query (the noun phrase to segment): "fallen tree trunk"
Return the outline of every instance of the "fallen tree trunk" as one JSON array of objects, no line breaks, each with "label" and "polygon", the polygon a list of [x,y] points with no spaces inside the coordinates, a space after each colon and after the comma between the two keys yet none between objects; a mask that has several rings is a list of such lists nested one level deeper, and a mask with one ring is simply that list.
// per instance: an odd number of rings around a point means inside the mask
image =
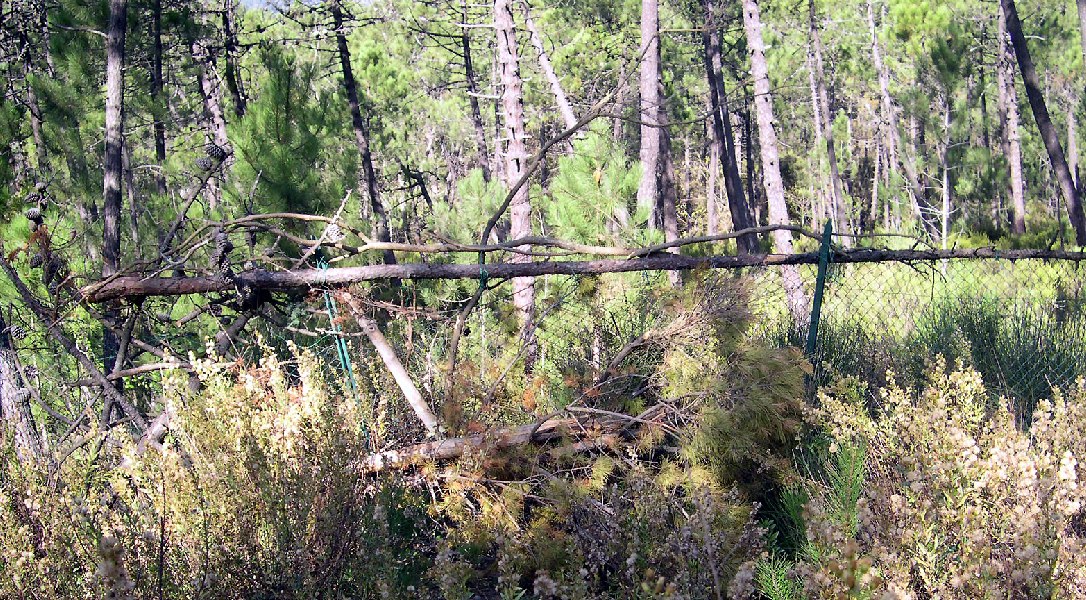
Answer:
[{"label": "fallen tree trunk", "polygon": [[504,449],[535,443],[542,443],[565,438],[572,442],[569,448],[579,451],[617,444],[624,430],[652,424],[669,429],[668,425],[659,421],[666,413],[664,404],[655,404],[637,416],[628,415],[581,407],[568,407],[565,412],[592,415],[584,418],[547,418],[535,423],[520,426],[500,428],[480,434],[421,443],[397,449],[371,454],[360,460],[357,466],[360,473],[374,473],[391,470],[400,470],[431,461],[445,461],[460,458],[470,453]]},{"label": "fallen tree trunk", "polygon": [[[283,291],[341,287],[367,281],[394,279],[459,279],[533,277],[549,275],[585,275],[622,272],[687,270],[702,268],[717,269],[780,265],[818,264],[818,252],[796,254],[726,255],[699,257],[665,254],[622,260],[563,261],[522,263],[460,264],[432,264],[418,263],[270,272],[262,270],[251,270],[240,273],[232,280],[220,277],[202,277],[180,278],[124,276],[87,286],[81,290],[86,302],[96,303],[119,299],[152,296],[176,296],[230,291],[246,285],[254,290]],[[914,262],[948,259],[1055,259],[1079,261],[1086,260],[1086,253],[1042,250],[1019,250],[1003,251],[990,248],[941,250],[886,250],[862,249],[832,252],[831,263]]]}]

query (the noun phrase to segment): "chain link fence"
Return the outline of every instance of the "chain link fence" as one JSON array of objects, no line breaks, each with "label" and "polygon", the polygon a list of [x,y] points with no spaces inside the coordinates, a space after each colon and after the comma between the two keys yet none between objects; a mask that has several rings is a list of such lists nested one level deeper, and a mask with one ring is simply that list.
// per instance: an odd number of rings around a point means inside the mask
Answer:
[{"label": "chain link fence", "polygon": [[[713,270],[707,277],[737,281],[745,290],[752,321],[746,336],[756,343],[805,348],[813,366],[812,389],[846,375],[864,384],[870,401],[878,402],[877,390],[894,381],[913,390],[931,373],[935,358],[942,355],[951,368],[959,363],[977,369],[994,398],[1007,397],[1019,416],[1027,420],[1037,402],[1086,375],[1086,264],[1068,259],[957,258],[941,260],[888,260],[829,265],[824,280],[821,312],[813,345],[808,342],[809,320],[791,313],[782,281],[788,274],[799,278],[805,301],[814,303],[819,265],[765,266]],[[442,400],[475,414],[516,414],[498,409],[512,398],[530,412],[560,408],[588,388],[624,345],[651,330],[665,327],[672,314],[666,309],[680,294],[662,271],[596,275],[551,275],[536,278],[534,336],[536,343],[533,370],[525,374],[526,346],[508,283],[491,281],[478,306],[468,315],[459,347],[459,363],[451,379],[442,369],[457,311],[481,282],[470,280],[419,283],[405,282],[400,297],[416,298],[389,313],[392,303],[371,302],[375,312],[387,312],[383,325],[421,389],[437,402]],[[647,370],[629,361],[657,361],[651,350],[628,357],[625,370],[608,384],[635,398],[639,386],[651,384],[636,378]],[[355,352],[367,353],[365,342],[354,334]],[[438,305],[439,296],[447,308],[442,313],[421,307]],[[547,406],[535,406],[535,397],[546,400]]]}]

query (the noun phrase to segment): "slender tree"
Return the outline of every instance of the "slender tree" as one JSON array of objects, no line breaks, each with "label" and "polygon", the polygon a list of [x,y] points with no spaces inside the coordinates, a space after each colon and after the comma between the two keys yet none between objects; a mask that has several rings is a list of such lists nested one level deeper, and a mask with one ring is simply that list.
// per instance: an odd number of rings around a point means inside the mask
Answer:
[{"label": "slender tree", "polygon": [[540,66],[555,98],[559,112],[567,129],[571,129],[576,126],[577,119],[546,51],[543,39],[531,16],[531,8],[529,4],[523,1],[525,24],[530,34],[531,42],[535,48]]},{"label": "slender tree", "polygon": [[[823,137],[825,144],[829,169],[831,199],[836,231],[847,232],[848,226],[847,209],[837,159],[831,114],[825,78],[821,39],[814,0],[809,0],[809,15],[811,58],[811,65],[816,92],[818,111],[815,119],[821,118]],[[843,246],[849,247],[850,238],[844,237],[842,241]]]},{"label": "slender tree", "polygon": [[1080,192],[1075,186],[1059,136],[1048,112],[1039,78],[1028,48],[1014,0],[1001,0],[1001,6],[1006,19],[1006,25],[1011,41],[1034,117],[1043,140],[1068,212],[1069,220],[1075,233],[1076,244],[1080,246],[1086,245],[1086,216],[1083,209]]},{"label": "slender tree", "polygon": [[656,208],[659,201],[659,187],[658,183],[661,136],[660,127],[661,105],[659,91],[660,69],[660,51],[658,35],[658,0],[642,0],[641,28],[640,101],[640,150],[639,154],[642,171],[637,197],[638,208],[650,210],[650,227],[659,227]]},{"label": "slender tree", "polygon": [[[359,187],[365,189],[366,199],[374,218],[374,232],[376,239],[385,242],[391,241],[389,223],[387,213],[379,197],[379,187],[373,161],[366,121],[362,117],[357,84],[353,71],[347,39],[345,14],[340,0],[333,0],[329,6],[333,22],[338,56],[341,68],[343,87],[348,100],[356,146],[361,165]],[[384,250],[383,259],[386,264],[396,264],[395,254],[391,250]]]},{"label": "slender tree", "polygon": [[472,49],[470,33],[472,28],[468,24],[469,8],[467,0],[462,0],[461,9],[462,24],[460,35],[461,50],[463,57],[465,78],[471,118],[476,144],[478,165],[486,182],[491,180],[491,168],[489,154],[487,148],[486,133],[479,101],[479,92],[472,54]]},{"label": "slender tree", "polygon": [[[712,155],[718,158],[723,167],[724,180],[733,229],[738,230],[748,229],[755,225],[741,180],[731,123],[731,115],[728,107],[722,72],[721,44],[714,0],[705,0],[706,27],[702,30],[703,57],[708,83],[711,114],[710,124]],[[736,241],[739,253],[755,253],[758,249],[758,240],[754,234],[745,234]],[[710,219],[710,234],[715,233],[715,221]],[[715,204],[715,194],[710,194],[710,202]],[[716,173],[714,169],[710,176],[715,179]]]},{"label": "slender tree", "polygon": [[[778,141],[776,135],[768,69],[759,8],[756,0],[743,0],[743,17],[750,57],[754,92],[755,114],[757,120],[763,182],[768,206],[769,223],[773,225],[790,225],[790,220],[784,195],[783,181],[780,170]],[[801,279],[795,267],[782,268],[782,276],[790,310],[795,320],[800,323],[806,323],[809,308]],[[775,252],[787,254],[793,251],[792,233],[788,230],[778,229],[772,233]]]},{"label": "slender tree", "polygon": [[1009,196],[1012,207],[1012,232],[1016,234],[1024,234],[1026,229],[1025,222],[1026,207],[1025,196],[1025,179],[1023,173],[1022,156],[1020,136],[1020,119],[1017,88],[1015,85],[1013,49],[1006,29],[1006,16],[1000,8],[998,17],[996,74],[997,92],[997,109],[1002,133],[1001,138],[1001,146],[1008,165],[1009,177]]},{"label": "slender tree", "polygon": [[[127,19],[127,0],[110,0],[106,42],[106,85],[103,169],[103,277],[110,277],[119,272],[121,247],[120,238],[122,202],[124,102],[124,80],[123,76]],[[114,362],[118,355],[118,339],[109,327],[103,327],[103,349],[104,371],[108,373],[120,366]],[[101,416],[103,426],[108,427],[113,403],[107,399]],[[117,310],[111,308],[107,313],[107,318],[116,318]]]},{"label": "slender tree", "polygon": [[[512,0],[494,0],[494,22],[496,27],[498,68],[501,87],[501,104],[505,138],[504,169],[505,183],[511,190],[525,174],[528,157],[525,141],[527,137],[524,120],[522,82],[519,68],[518,47],[512,9]],[[530,371],[535,361],[537,343],[533,332],[534,308],[534,280],[530,278],[514,278],[513,283],[513,302],[521,321],[523,341],[526,346],[526,368]],[[527,185],[522,185],[510,204],[510,237],[515,239],[531,235],[531,208]],[[515,262],[530,262],[530,257],[516,253],[511,260]]]}]

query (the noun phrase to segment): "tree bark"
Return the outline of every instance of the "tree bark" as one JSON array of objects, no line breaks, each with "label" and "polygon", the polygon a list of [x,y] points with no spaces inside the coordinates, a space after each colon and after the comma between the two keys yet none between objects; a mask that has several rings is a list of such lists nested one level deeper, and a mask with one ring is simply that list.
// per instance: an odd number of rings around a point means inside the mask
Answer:
[{"label": "tree bark", "polygon": [[162,117],[165,107],[163,103],[163,74],[162,70],[163,58],[162,29],[162,0],[153,0],[152,9],[151,37],[152,41],[150,97],[153,108],[153,130],[156,162],[158,167],[154,172],[155,190],[160,195],[165,195],[167,190],[164,170],[166,157],[166,145],[165,126]]},{"label": "tree bark", "polygon": [[[116,278],[105,284],[93,284],[82,289],[85,302],[97,303],[126,298],[204,294],[234,290],[235,286],[246,285],[255,290],[291,291],[325,287],[340,287],[392,278],[422,280],[447,279],[479,279],[478,264],[402,263],[395,265],[381,265],[271,272],[258,270],[238,272],[234,282],[218,277],[190,277],[186,278],[125,276]],[[487,263],[486,268],[490,278],[530,278],[551,275],[590,275],[613,273],[701,269],[705,268],[726,269],[756,266],[784,266],[819,263],[819,252],[797,254],[723,255],[700,257],[662,253],[640,258],[518,263]],[[832,263],[933,261],[948,259],[985,259],[1018,260],[1033,259],[1086,261],[1085,253],[1042,250],[999,250],[990,248],[937,250],[882,250],[856,249],[832,252]]]},{"label": "tree bark", "polygon": [[0,318],[0,422],[6,423],[13,436],[16,455],[22,463],[38,460],[43,452],[29,404],[30,391],[20,385],[14,350],[10,344],[10,338],[6,331],[8,325]]},{"label": "tree bark", "polygon": [[1079,191],[1074,184],[1058,134],[1051,120],[1043,95],[1039,78],[1031,57],[1017,12],[1014,0],[1001,0],[1001,6],[1006,19],[1006,25],[1034,116],[1044,142],[1067,209],[1070,222],[1075,233],[1076,244],[1080,246],[1086,245],[1086,221]]},{"label": "tree bark", "polygon": [[997,108],[1002,132],[1001,145],[1009,168],[1009,196],[1012,207],[1011,229],[1014,234],[1025,234],[1025,216],[1026,212],[1025,193],[1020,136],[1020,121],[1018,97],[1013,68],[1014,59],[1009,37],[1006,30],[1006,18],[1001,8],[998,16],[996,73],[997,77]]},{"label": "tree bark", "polygon": [[[705,0],[706,25],[702,32],[703,56],[709,90],[711,114],[712,151],[720,160],[723,166],[724,180],[733,230],[737,231],[752,228],[755,224],[744,190],[740,174],[723,79],[720,36],[717,27],[716,8],[714,0]],[[758,252],[758,241],[756,235],[750,234],[737,238],[737,251],[742,254]],[[710,199],[715,202],[715,195]]]},{"label": "tree bark", "polygon": [[530,34],[531,41],[536,50],[540,66],[555,98],[559,112],[564,122],[566,129],[571,129],[575,127],[578,121],[550,61],[541,36],[532,19],[530,7],[527,2],[524,2],[524,8],[525,24]]},{"label": "tree bark", "polygon": [[637,198],[638,208],[650,211],[649,225],[654,228],[659,226],[655,208],[658,202],[659,192],[658,183],[660,140],[660,100],[659,91],[660,69],[660,51],[658,35],[658,0],[642,0],[641,29],[641,49],[642,61],[640,67],[640,150],[639,154],[642,170]]},{"label": "tree bark", "polygon": [[462,18],[465,25],[461,31],[461,48],[464,60],[466,82],[468,90],[468,98],[475,135],[478,156],[477,160],[485,182],[490,182],[492,176],[489,155],[487,149],[486,135],[479,102],[479,94],[472,56],[470,37],[470,28],[466,26],[468,22],[468,9],[467,0],[463,0],[461,12]]},{"label": "tree bark", "polygon": [[1067,122],[1067,132],[1068,166],[1076,188],[1082,193],[1081,183],[1079,177],[1078,149],[1077,136],[1077,123],[1075,107],[1078,103],[1074,93],[1070,92],[1068,97]]},{"label": "tree bark", "polygon": [[383,362],[407,400],[409,404],[430,435],[437,435],[439,428],[437,418],[423,398],[417,387],[395,352],[379,328],[376,322],[367,317],[355,299],[348,293],[343,293],[341,298],[349,307],[358,324],[377,351]]},{"label": "tree bark", "polygon": [[[123,75],[127,18],[127,0],[110,0],[106,45],[106,88],[104,134],[103,179],[103,277],[109,277],[118,272],[120,260],[120,234],[122,205],[124,93]],[[116,337],[108,327],[103,327],[103,351],[104,371],[108,372],[112,370],[118,343]],[[108,415],[111,402],[107,399],[104,413],[108,422]]]},{"label": "tree bark", "polygon": [[[225,117],[219,98],[220,91],[216,81],[214,58],[204,41],[195,36],[189,40],[192,55],[197,67],[197,76],[211,143],[224,148],[230,147]],[[210,205],[212,210],[216,209],[221,202],[222,191],[213,177],[208,183],[207,189],[210,197]]]},{"label": "tree bark", "polygon": [[[361,113],[357,84],[354,77],[350,54],[346,37],[344,12],[339,0],[333,0],[330,6],[335,32],[339,60],[343,77],[343,84],[349,105],[356,146],[361,164],[359,186],[364,188],[374,217],[375,239],[386,242],[391,241],[388,217],[379,197],[377,177],[374,169],[366,123]],[[383,252],[383,259],[386,264],[396,264],[396,258],[391,249]]]},{"label": "tree bark", "polygon": [[[824,75],[824,67],[821,41],[814,3],[814,0],[809,0],[809,11],[813,75],[815,82],[822,123],[823,136],[826,147],[827,159],[829,164],[830,188],[836,232],[848,233],[849,227],[847,209],[837,161],[833,130],[833,125]],[[849,247],[851,238],[845,237],[839,239],[844,247]]]},{"label": "tree bark", "polygon": [[[524,174],[528,157],[525,141],[527,136],[524,123],[522,81],[519,69],[518,48],[511,4],[512,0],[494,0],[494,20],[496,28],[499,76],[502,90],[501,101],[505,140],[504,167],[503,173],[506,184],[511,190]],[[530,371],[535,361],[537,344],[534,332],[534,280],[527,278],[518,278],[513,280],[513,303],[519,315],[523,340],[527,348],[525,355],[526,370]],[[529,196],[529,186],[523,185],[516,193],[509,205],[510,223],[510,236],[514,239],[531,235],[531,208]],[[517,263],[531,262],[530,256],[516,255],[511,261]]]},{"label": "tree bark", "polygon": [[245,116],[247,105],[243,83],[238,74],[237,59],[238,47],[236,25],[236,17],[237,5],[235,0],[227,0],[221,14],[223,32],[225,67],[225,78],[228,90],[233,99],[235,116],[240,119]]},{"label": "tree bark", "polygon": [[[778,141],[775,130],[770,84],[759,10],[756,0],[743,0],[743,20],[751,56],[751,69],[755,98],[755,112],[758,123],[759,142],[762,164],[763,184],[767,198],[769,225],[786,225],[790,223],[780,170]],[[809,309],[802,281],[797,270],[793,268],[782,269],[782,280],[790,311],[796,323],[805,326],[809,315]],[[793,250],[791,231],[780,229],[772,233],[775,252],[789,255]]]},{"label": "tree bark", "polygon": [[1080,29],[1080,42],[1084,60],[1086,62],[1086,0],[1076,0]]},{"label": "tree bark", "polygon": [[[670,134],[665,127],[661,129],[660,141],[661,171],[660,218],[666,242],[672,242],[679,239],[679,232],[677,208],[678,201],[677,186]],[[671,285],[681,285],[681,277],[679,272],[671,270],[668,274]],[[677,255],[679,248],[675,247],[666,251]],[[662,125],[666,125],[666,118],[661,110]]]}]

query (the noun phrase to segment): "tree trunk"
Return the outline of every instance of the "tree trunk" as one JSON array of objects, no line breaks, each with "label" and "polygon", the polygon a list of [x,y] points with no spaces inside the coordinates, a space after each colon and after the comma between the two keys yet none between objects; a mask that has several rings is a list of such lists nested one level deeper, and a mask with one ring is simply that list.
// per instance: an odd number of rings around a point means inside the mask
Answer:
[{"label": "tree trunk", "polygon": [[152,55],[150,95],[153,108],[153,129],[155,152],[157,167],[154,172],[155,190],[160,195],[165,195],[167,190],[165,172],[166,149],[165,126],[162,117],[165,108],[163,94],[163,74],[162,70],[163,58],[162,29],[162,0],[153,0],[152,9],[151,35],[152,41]]},{"label": "tree trunk", "polygon": [[429,434],[436,435],[439,430],[437,418],[423,398],[417,387],[396,353],[383,334],[375,321],[367,317],[355,299],[349,293],[345,293],[340,296],[347,304],[360,327],[377,351],[383,362],[407,400],[409,405],[423,424]]},{"label": "tree trunk", "polygon": [[[661,143],[660,154],[661,159],[660,204],[660,218],[666,242],[671,242],[679,239],[677,207],[678,201],[677,186],[670,134],[666,128],[661,128],[660,139]],[[672,271],[668,273],[671,284],[676,286],[681,285],[681,274],[677,271]],[[668,253],[678,254],[680,249],[676,247],[667,249]],[[661,110],[662,120],[662,125],[666,125],[666,118]]]},{"label": "tree trunk", "polygon": [[[833,120],[830,109],[827,89],[824,78],[824,67],[821,40],[815,12],[814,0],[809,0],[809,13],[813,72],[822,122],[822,127],[829,167],[831,197],[836,231],[840,233],[848,233],[848,214],[837,161],[833,130]],[[846,236],[839,240],[844,247],[849,247],[851,239]]]},{"label": "tree trunk", "polygon": [[468,91],[468,98],[475,135],[478,156],[477,160],[485,182],[490,182],[492,176],[484,126],[479,101],[479,94],[472,57],[470,34],[471,29],[466,26],[468,22],[468,9],[467,0],[463,0],[461,12],[462,18],[465,25],[461,31],[461,48],[464,59],[465,75]]},{"label": "tree trunk", "polygon": [[237,59],[238,47],[236,27],[235,23],[237,6],[235,0],[227,0],[221,14],[223,34],[225,61],[225,78],[228,90],[233,99],[235,115],[240,119],[245,115],[247,108],[244,86],[238,74]]},{"label": "tree trunk", "polygon": [[1020,120],[1017,90],[1015,85],[1013,52],[1007,32],[1005,15],[1000,8],[998,19],[998,44],[996,68],[998,93],[997,104],[1002,132],[1001,145],[1009,167],[1010,197],[1013,211],[1011,224],[1013,234],[1025,234],[1025,193],[1020,136]]},{"label": "tree trunk", "polygon": [[[220,91],[216,82],[215,71],[215,61],[203,40],[194,37],[190,42],[191,52],[197,67],[197,75],[211,142],[223,148],[229,147],[229,139],[227,131],[225,117],[219,98]],[[215,210],[221,202],[222,192],[214,178],[209,181],[207,186],[211,209]]]},{"label": "tree trunk", "polygon": [[868,19],[871,35],[873,64],[878,75],[880,87],[882,119],[885,129],[885,138],[888,142],[888,152],[891,164],[899,169],[904,177],[913,212],[918,222],[934,241],[939,235],[939,229],[928,217],[926,213],[931,211],[930,205],[927,201],[912,157],[905,147],[901,140],[896,108],[889,90],[889,71],[882,59],[872,1],[868,0]]},{"label": "tree trunk", "polygon": [[556,100],[557,106],[564,122],[566,129],[573,129],[577,123],[577,119],[550,61],[544,45],[543,40],[531,17],[530,6],[524,1],[524,8],[525,24],[530,34],[531,41],[536,50],[540,66]]},{"label": "tree trunk", "polygon": [[[751,69],[755,98],[755,112],[758,123],[758,134],[762,163],[763,183],[767,201],[770,225],[786,225],[790,223],[780,170],[778,142],[773,122],[774,118],[768,70],[759,11],[756,0],[743,0],[743,20],[751,56]],[[797,324],[806,326],[809,314],[809,307],[798,270],[793,267],[782,268],[782,278],[790,311]],[[792,236],[789,230],[777,230],[772,233],[776,253],[789,254],[793,252]]]},{"label": "tree trunk", "polygon": [[643,210],[648,209],[650,213],[649,225],[654,228],[659,226],[656,216],[656,207],[659,195],[658,182],[660,139],[660,98],[659,94],[660,66],[660,52],[658,34],[658,0],[642,0],[641,31],[641,47],[642,61],[640,67],[640,161],[642,169],[637,198],[638,207]]},{"label": "tree trunk", "polygon": [[1084,61],[1086,61],[1086,0],[1076,0],[1080,29],[1080,40]]},{"label": "tree trunk", "polygon": [[[511,190],[524,175],[528,156],[525,144],[526,134],[523,109],[522,81],[519,69],[518,48],[511,5],[511,0],[494,0],[494,20],[496,28],[499,74],[502,91],[501,100],[505,142],[504,165],[505,183]],[[529,278],[515,278],[513,282],[513,303],[520,317],[523,342],[526,346],[525,361],[526,371],[530,371],[534,365],[538,345],[534,333],[534,280]],[[528,190],[530,186],[522,185],[510,204],[510,237],[515,239],[531,235],[531,208]],[[530,262],[530,257],[520,254],[512,256],[511,262],[517,263]]]},{"label": "tree trunk", "polygon": [[[366,195],[374,217],[375,239],[386,242],[391,241],[388,217],[379,197],[377,178],[373,163],[366,125],[361,113],[357,85],[353,72],[349,50],[347,43],[343,10],[339,0],[333,0],[330,7],[333,19],[338,53],[343,79],[343,85],[348,100],[356,145],[361,164],[359,186],[365,189]],[[390,249],[382,252],[385,264],[396,264],[395,255]]]},{"label": "tree trunk", "polygon": [[[708,82],[711,113],[712,150],[720,159],[724,168],[723,173],[733,230],[737,231],[751,228],[755,225],[745,193],[739,171],[737,156],[723,81],[720,37],[717,29],[716,8],[713,0],[705,0],[706,25],[702,34],[704,63]],[[737,249],[739,253],[754,253],[758,251],[758,241],[756,235],[748,234],[737,239]]]},{"label": "tree trunk", "polygon": [[1058,134],[1051,120],[1042,92],[1040,82],[1027,46],[1021,23],[1018,16],[1014,0],[1001,0],[1001,6],[1005,15],[1007,28],[1033,113],[1047,151],[1068,212],[1069,219],[1074,230],[1077,245],[1081,246],[1086,245],[1086,221],[1079,191],[1074,184]]},{"label": "tree trunk", "polygon": [[951,206],[951,187],[949,154],[951,145],[950,134],[951,117],[950,96],[950,90],[943,90],[943,138],[940,150],[940,165],[942,173],[942,181],[941,192],[942,206],[940,214],[941,218],[941,229],[940,236],[942,248],[947,250],[949,242]]},{"label": "tree trunk", "polygon": [[25,463],[40,458],[43,452],[29,404],[30,391],[19,384],[19,376],[16,362],[15,351],[11,346],[6,322],[0,318],[0,373],[0,423],[5,423],[8,429],[13,435],[16,454],[20,461]]},{"label": "tree trunk", "polygon": [[18,384],[18,376],[12,349],[3,346],[0,350],[0,422],[5,423],[14,436],[14,444],[16,455],[22,463],[29,462],[41,457],[42,452],[29,404],[30,392]]},{"label": "tree trunk", "polygon": [[[106,45],[106,88],[104,134],[103,179],[103,277],[110,277],[119,271],[120,255],[120,228],[122,204],[124,92],[123,70],[124,66],[127,17],[127,0],[110,0]],[[117,340],[108,327],[103,327],[103,357],[106,373],[112,370],[112,362],[117,350]],[[105,413],[108,419],[108,407]]]},{"label": "tree trunk", "polygon": [[1075,107],[1078,103],[1074,93],[1069,93],[1067,116],[1067,132],[1068,166],[1076,188],[1080,190],[1080,195],[1082,189],[1080,183],[1078,170],[1077,124]]}]

